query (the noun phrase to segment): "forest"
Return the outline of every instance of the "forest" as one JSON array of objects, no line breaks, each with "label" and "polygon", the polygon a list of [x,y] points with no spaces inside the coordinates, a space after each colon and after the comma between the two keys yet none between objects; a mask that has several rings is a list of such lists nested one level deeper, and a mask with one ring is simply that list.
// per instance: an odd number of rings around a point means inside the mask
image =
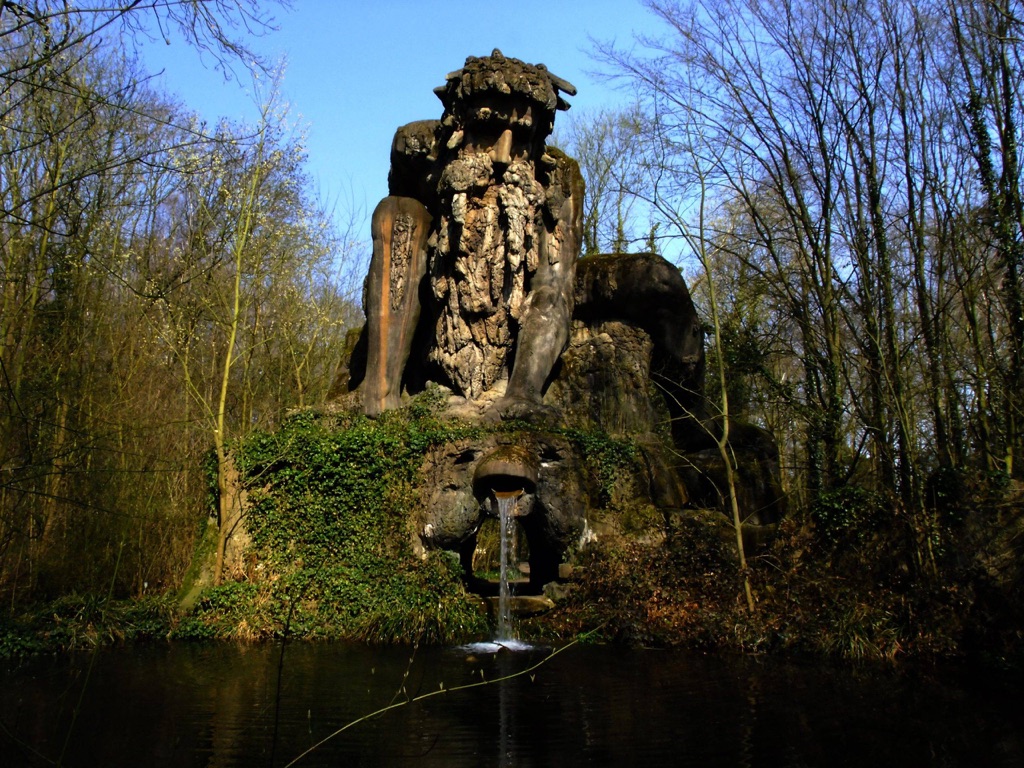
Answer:
[{"label": "forest", "polygon": [[286,409],[323,401],[345,331],[357,310],[343,270],[361,246],[338,227],[309,189],[301,136],[288,132],[270,86],[258,125],[207,124],[148,85],[149,76],[114,43],[133,40],[144,18],[156,10],[196,46],[237,67],[242,46],[228,38],[235,24],[260,22],[257,3],[128,4],[108,10],[65,11],[63,3],[4,4],[0,10],[2,129],[0,136],[0,235],[3,279],[0,432],[0,589],[8,606],[110,587],[123,597],[166,591],[180,584],[207,508],[207,479],[226,443],[247,431],[272,425]]},{"label": "forest", "polygon": [[[1020,147],[1024,114],[1024,5],[1013,0],[653,2],[648,9],[664,22],[665,35],[624,47],[595,43],[593,59],[634,98],[620,109],[575,116],[557,129],[557,141],[580,162],[587,188],[584,253],[655,250],[680,263],[706,323],[709,397],[722,411],[766,427],[779,439],[790,515],[781,536],[791,574],[797,553],[814,552],[812,571],[867,581],[848,613],[855,616],[884,589],[907,616],[955,614],[989,624],[991,641],[1020,654],[1024,630],[1024,577],[1020,566],[1024,524],[1024,209]],[[302,137],[287,132],[270,88],[258,125],[206,124],[147,85],[146,72],[99,33],[139,34],[138,8],[155,8],[197,46],[230,60],[245,48],[228,34],[238,21],[260,21],[257,0],[193,1],[174,6],[141,3],[81,12],[45,2],[0,4],[0,253],[4,295],[0,309],[0,591],[8,611],[77,592],[140,598],[180,588],[210,507],[210,487],[222,487],[231,443],[277,425],[285,412],[323,403],[349,329],[362,322],[352,266],[365,263],[366,233],[338,231],[304,175]]]}]

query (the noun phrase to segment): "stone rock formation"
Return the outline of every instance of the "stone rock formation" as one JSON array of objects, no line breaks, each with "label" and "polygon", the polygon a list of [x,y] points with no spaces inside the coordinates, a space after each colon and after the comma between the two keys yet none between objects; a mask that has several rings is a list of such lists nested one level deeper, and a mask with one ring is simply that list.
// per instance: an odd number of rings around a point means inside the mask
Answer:
[{"label": "stone rock formation", "polygon": [[[372,416],[401,405],[403,393],[416,394],[431,382],[449,388],[452,414],[489,421],[514,418],[534,423],[538,429],[511,442],[502,432],[452,445],[428,457],[424,476],[435,479],[412,523],[415,547],[457,550],[470,574],[473,548],[482,519],[493,513],[492,494],[508,485],[516,488],[519,520],[529,540],[531,583],[537,588],[556,578],[561,558],[597,530],[616,530],[616,524],[598,525],[579,456],[559,426],[633,438],[642,449],[645,471],[633,491],[666,519],[694,505],[721,506],[720,461],[710,453],[721,425],[708,415],[703,394],[704,360],[702,327],[679,269],[655,254],[613,254],[579,259],[584,185],[576,162],[545,142],[574,87],[542,66],[527,64],[494,51],[489,57],[471,57],[435,91],[444,106],[441,119],[413,122],[398,129],[392,142],[389,193],[372,217],[373,253],[363,299],[367,321],[339,375],[334,391]],[[771,436],[754,426],[732,424],[733,447],[745,473],[744,506],[751,522],[774,523],[782,513],[777,450]]]}]

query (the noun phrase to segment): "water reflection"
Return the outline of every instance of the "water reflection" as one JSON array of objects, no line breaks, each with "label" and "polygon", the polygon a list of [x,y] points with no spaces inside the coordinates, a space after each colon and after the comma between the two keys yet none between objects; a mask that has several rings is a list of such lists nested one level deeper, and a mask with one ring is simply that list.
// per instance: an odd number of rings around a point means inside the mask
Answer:
[{"label": "water reflection", "polygon": [[[56,763],[66,742],[65,766],[281,766],[351,722],[390,704],[430,695],[345,730],[299,761],[300,766],[503,766],[654,765],[707,766],[1024,765],[1024,715],[1005,689],[854,671],[832,670],[815,665],[714,657],[686,653],[574,647],[527,673],[514,676],[546,658],[547,648],[489,652],[481,647],[409,650],[330,645],[289,645],[277,704],[278,647],[163,645],[100,652],[86,686],[90,656],[37,659],[0,672],[0,766],[32,766]],[[492,684],[451,691],[458,686],[498,680]]]}]

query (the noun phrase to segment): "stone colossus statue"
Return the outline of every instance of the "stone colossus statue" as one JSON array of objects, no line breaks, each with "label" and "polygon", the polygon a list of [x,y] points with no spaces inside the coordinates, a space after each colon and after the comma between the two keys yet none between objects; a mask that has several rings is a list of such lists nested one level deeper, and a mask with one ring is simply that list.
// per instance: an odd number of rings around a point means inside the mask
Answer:
[{"label": "stone colossus statue", "polygon": [[490,394],[496,413],[517,416],[540,408],[543,388],[568,340],[573,307],[575,265],[581,239],[583,183],[576,162],[544,144],[552,129],[556,111],[569,108],[559,93],[575,94],[575,87],[539,66],[526,64],[495,51],[488,57],[469,57],[463,68],[447,75],[446,84],[435,90],[445,109],[441,120],[410,123],[397,131],[392,145],[389,196],[378,205],[372,218],[373,254],[365,292],[367,363],[362,387],[364,410],[370,415],[398,406],[404,382],[441,381],[472,402]]}]

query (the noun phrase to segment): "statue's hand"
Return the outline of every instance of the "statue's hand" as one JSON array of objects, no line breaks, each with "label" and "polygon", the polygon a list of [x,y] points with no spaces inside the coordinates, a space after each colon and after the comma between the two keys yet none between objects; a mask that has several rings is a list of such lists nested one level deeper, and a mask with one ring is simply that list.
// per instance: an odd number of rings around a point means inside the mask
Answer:
[{"label": "statue's hand", "polygon": [[535,426],[551,428],[561,425],[564,421],[564,416],[559,408],[521,397],[505,396],[496,401],[493,406],[485,415],[485,420],[493,422],[504,421],[522,421]]}]

